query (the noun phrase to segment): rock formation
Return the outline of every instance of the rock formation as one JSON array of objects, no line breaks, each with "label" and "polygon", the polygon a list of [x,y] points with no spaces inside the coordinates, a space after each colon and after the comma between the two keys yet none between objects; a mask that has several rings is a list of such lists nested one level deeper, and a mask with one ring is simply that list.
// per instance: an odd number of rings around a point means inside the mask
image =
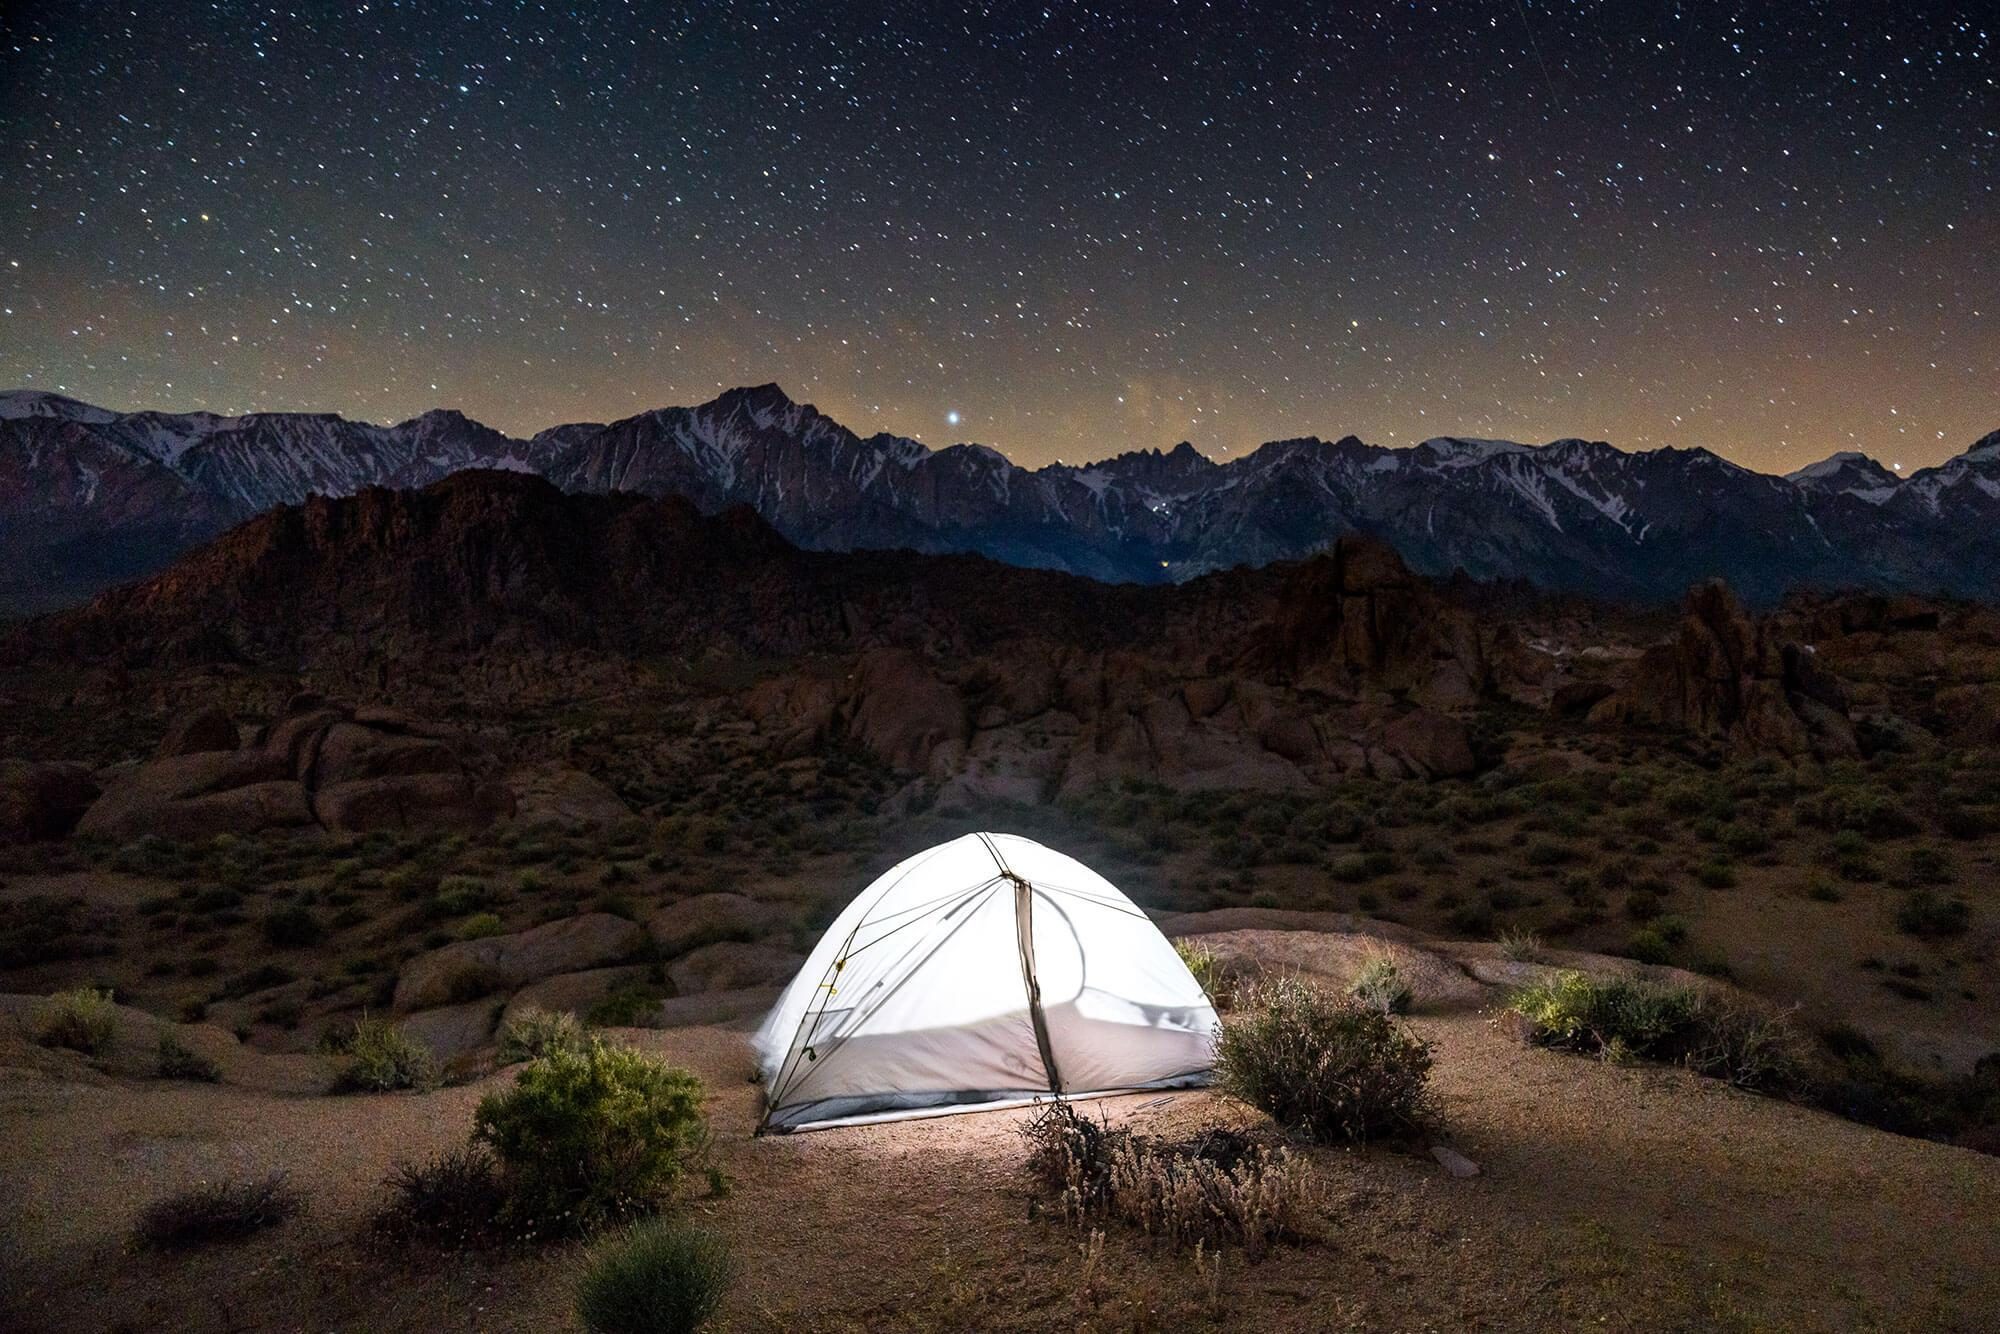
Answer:
[{"label": "rock formation", "polygon": [[1817,666],[1813,646],[1783,637],[1778,621],[1750,619],[1725,584],[1711,580],[1690,590],[1675,637],[1644,652],[1621,688],[1592,707],[1588,719],[1600,725],[1636,725],[1677,729],[1724,740],[1736,749],[1793,758],[1858,754],[1854,731],[1839,682]]}]

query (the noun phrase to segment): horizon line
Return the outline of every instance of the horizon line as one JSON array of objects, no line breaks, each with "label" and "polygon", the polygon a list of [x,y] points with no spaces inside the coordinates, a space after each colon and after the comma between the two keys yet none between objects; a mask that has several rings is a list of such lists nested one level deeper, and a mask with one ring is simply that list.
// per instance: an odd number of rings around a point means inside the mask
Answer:
[{"label": "horizon line", "polygon": [[1489,436],[1437,434],[1408,445],[1380,445],[1347,431],[1330,439],[1317,434],[1270,438],[1223,460],[1184,438],[1166,446],[1137,446],[1076,463],[1059,457],[1039,466],[1024,465],[1001,447],[970,440],[935,446],[921,438],[886,430],[864,435],[809,402],[795,398],[776,380],[733,386],[700,403],[659,405],[607,420],[582,419],[552,423],[527,436],[516,436],[452,406],[437,405],[398,420],[374,419],[327,409],[259,409],[235,414],[208,409],[110,408],[64,391],[31,386],[0,389],[0,399],[26,395],[59,400],[116,416],[213,417],[235,421],[258,417],[325,417],[384,430],[404,426],[436,413],[454,415],[516,443],[526,443],[554,431],[581,426],[608,427],[647,416],[712,407],[727,397],[771,390],[793,406],[810,411],[862,440],[885,436],[913,443],[933,455],[960,448],[987,450],[1001,457],[1011,466],[1031,474],[1053,469],[1086,469],[1134,455],[1170,456],[1185,447],[1216,467],[1246,460],[1270,445],[1312,442],[1331,447],[1350,440],[1364,448],[1404,454],[1438,441],[1502,445],[1512,449],[1538,452],[1569,442],[1600,445],[1632,458],[1659,453],[1704,453],[1742,472],[1785,480],[1837,458],[1861,458],[1889,472],[1900,481],[1960,459],[2000,435],[2000,427],[1976,439],[1941,462],[1905,473],[1900,464],[1890,465],[1861,449],[1843,448],[1786,472],[1766,472],[1740,463],[1707,446],[1663,444],[1647,449],[1629,449],[1605,440],[1567,434],[1539,444]]}]

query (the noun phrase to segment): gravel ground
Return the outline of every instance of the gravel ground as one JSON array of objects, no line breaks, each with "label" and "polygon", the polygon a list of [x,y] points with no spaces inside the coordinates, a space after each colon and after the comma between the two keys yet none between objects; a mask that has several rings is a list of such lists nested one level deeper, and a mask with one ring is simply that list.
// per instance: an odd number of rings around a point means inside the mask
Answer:
[{"label": "gravel ground", "polygon": [[[727,1330],[1062,1329],[1452,1330],[1645,1329],[1987,1329],[2000,1301],[2000,1159],[1894,1137],[1667,1069],[1617,1067],[1517,1045],[1475,1012],[1415,1021],[1436,1044],[1444,1139],[1482,1165],[1477,1179],[1453,1180],[1428,1157],[1382,1150],[1313,1153],[1328,1199],[1323,1236],[1250,1265],[1229,1254],[1214,1289],[1190,1261],[1113,1227],[1093,1267],[1079,1232],[1029,1216],[1016,1113],[991,1113],[752,1140],[756,1098],[744,1034],[712,1027],[620,1035],[699,1071],[710,1083],[729,1195],[689,1205],[733,1240],[743,1271],[719,1324]],[[0,1046],[0,1222],[8,1264],[0,1327],[28,1330],[535,1330],[568,1328],[575,1246],[517,1256],[382,1255],[354,1241],[382,1174],[393,1162],[461,1141],[480,1094],[509,1076],[423,1095],[303,1096],[122,1079],[76,1081],[57,1063]],[[308,1213],[260,1238],[175,1258],[133,1253],[123,1239],[147,1201],[198,1180],[283,1168],[308,1195]],[[1167,1135],[1249,1115],[1210,1093],[1108,1099],[1107,1114]]]}]

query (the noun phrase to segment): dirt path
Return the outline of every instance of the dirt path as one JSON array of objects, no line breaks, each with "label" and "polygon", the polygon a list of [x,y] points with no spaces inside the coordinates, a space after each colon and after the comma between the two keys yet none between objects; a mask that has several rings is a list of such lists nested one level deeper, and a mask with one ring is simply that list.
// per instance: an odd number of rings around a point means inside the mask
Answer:
[{"label": "dirt path", "polygon": [[[1324,1239],[1248,1266],[1230,1255],[1215,1296],[1188,1258],[1149,1250],[1143,1237],[1113,1229],[1087,1282],[1083,1236],[1048,1221],[1029,1221],[1014,1112],[963,1116],[761,1140],[748,1138],[757,1102],[742,1034],[710,1028],[627,1034],[708,1078],[731,1194],[692,1205],[734,1241],[743,1271],[721,1323],[729,1330],[1038,1329],[1649,1329],[1980,1329],[2000,1305],[2000,1159],[1890,1136],[1673,1071],[1619,1068],[1515,1045],[1474,1014],[1417,1022],[1439,1045],[1438,1080],[1450,1141],[1482,1165],[1480,1178],[1454,1181],[1428,1159],[1378,1152],[1314,1154],[1330,1196]],[[33,1330],[200,1329],[530,1330],[568,1327],[574,1247],[522,1258],[380,1257],[351,1239],[389,1163],[460,1141],[484,1085],[409,1097],[287,1097],[136,1081],[86,1085],[0,1068],[0,1193],[12,1266],[1,1325]],[[170,1258],[129,1253],[121,1238],[145,1201],[205,1176],[249,1174],[282,1167],[310,1194],[309,1215],[245,1245]],[[1165,1134],[1245,1113],[1208,1094],[1112,1099],[1107,1110]]]}]

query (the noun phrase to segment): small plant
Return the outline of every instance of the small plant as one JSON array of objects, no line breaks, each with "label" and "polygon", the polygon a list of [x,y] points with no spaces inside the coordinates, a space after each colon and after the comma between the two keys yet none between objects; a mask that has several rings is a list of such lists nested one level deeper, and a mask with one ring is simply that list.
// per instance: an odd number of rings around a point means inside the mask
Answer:
[{"label": "small plant", "polygon": [[115,1008],[110,991],[83,987],[49,996],[35,1008],[31,1022],[33,1040],[43,1046],[69,1049],[96,1056],[110,1045],[115,1029]]},{"label": "small plant", "polygon": [[1907,895],[1897,911],[1896,922],[1898,929],[1907,934],[1928,938],[1946,938],[1964,934],[1970,925],[1970,907],[1963,899],[1946,897],[1930,889],[1919,889]]},{"label": "small plant", "polygon": [[560,1232],[580,1232],[657,1207],[709,1141],[700,1081],[692,1074],[632,1050],[593,1039],[577,1048],[553,1050],[522,1068],[512,1089],[486,1095],[475,1112],[474,1137],[494,1152],[509,1190],[510,1207],[525,1225]]},{"label": "small plant", "polygon": [[355,1022],[350,1032],[332,1038],[328,1048],[348,1058],[335,1081],[336,1092],[384,1092],[403,1089],[424,1090],[434,1087],[439,1079],[436,1063],[429,1049],[388,1020],[364,1015]]},{"label": "small plant", "polygon": [[1174,940],[1174,948],[1196,982],[1218,1008],[1225,1007],[1233,994],[1238,978],[1230,963],[1210,946],[1196,937]]},{"label": "small plant", "polygon": [[1596,1053],[1612,1058],[1633,1057],[1670,1062],[1748,1088],[1786,1092],[1806,1079],[1805,1045],[1788,1016],[1685,986],[1665,986],[1628,979],[1599,981],[1577,971],[1566,971],[1519,988],[1508,1001],[1509,1008],[1527,1020],[1535,1040],[1546,1045]]},{"label": "small plant", "polygon": [[489,912],[481,912],[468,917],[460,924],[456,933],[458,939],[462,941],[475,940],[501,934],[504,928],[502,921],[496,914]]},{"label": "small plant", "polygon": [[1927,843],[1911,849],[1908,855],[1908,880],[1919,885],[1939,885],[1951,883],[1956,875],[1951,856],[1943,849]]},{"label": "small plant", "polygon": [[1383,1012],[1347,998],[1328,995],[1295,978],[1280,978],[1254,986],[1241,1000],[1238,1015],[1223,1023],[1216,1041],[1216,1082],[1227,1092],[1271,1115],[1277,1121],[1322,1142],[1360,1141],[1414,1129],[1430,1111],[1428,1078],[1432,1063],[1431,1047]]},{"label": "small plant", "polygon": [[537,1059],[553,1051],[580,1049],[586,1042],[585,1030],[574,1015],[566,1011],[546,1011],[529,1006],[503,1023],[498,1040],[498,1058],[502,1064],[516,1064]]},{"label": "small plant", "polygon": [[1542,940],[1534,932],[1518,928],[1502,929],[1498,936],[1498,943],[1504,958],[1518,962],[1531,961],[1538,956],[1542,948]]},{"label": "small plant", "polygon": [[1694,873],[1697,881],[1707,888],[1716,889],[1734,888],[1737,883],[1737,877],[1733,865],[1724,859],[1712,858],[1697,866]]},{"label": "small plant", "polygon": [[396,1242],[413,1241],[448,1249],[493,1244],[499,1240],[505,1197],[492,1157],[482,1149],[467,1146],[451,1150],[420,1162],[400,1162],[394,1166],[385,1181],[386,1198],[370,1219],[371,1229],[379,1239]]},{"label": "small plant", "polygon": [[628,982],[614,988],[589,1007],[585,1021],[593,1027],[634,1027],[651,1018],[663,999],[657,992],[641,983]]},{"label": "small plant", "polygon": [[1412,990],[1392,955],[1380,950],[1369,953],[1347,990],[1347,994],[1362,1005],[1385,1014],[1403,1014],[1409,1010],[1413,997]]},{"label": "small plant", "polygon": [[300,948],[314,945],[324,936],[324,928],[316,916],[307,908],[300,904],[272,911],[263,918],[262,929],[266,942],[275,948]]},{"label": "small plant", "polygon": [[156,1201],[142,1212],[134,1227],[134,1239],[140,1245],[156,1249],[182,1249],[217,1241],[237,1240],[283,1222],[298,1212],[304,1201],[281,1171],[260,1180],[210,1183]]},{"label": "small plant", "polygon": [[1800,799],[1795,805],[1795,815],[1799,820],[1825,829],[1881,837],[1894,837],[1913,832],[1918,824],[1894,797],[1873,787],[1836,786]]},{"label": "small plant", "polygon": [[1054,1212],[1076,1226],[1112,1219],[1136,1227],[1174,1249],[1201,1248],[1224,1242],[1242,1245],[1254,1259],[1273,1241],[1303,1237],[1309,1229],[1319,1191],[1306,1161],[1283,1148],[1267,1149],[1231,1130],[1214,1129],[1181,1144],[1136,1135],[1081,1116],[1060,1098],[1041,1107],[1021,1129],[1029,1147],[1029,1168],[1051,1194]]},{"label": "small plant", "polygon": [[212,1060],[193,1051],[171,1033],[162,1033],[159,1039],[157,1054],[157,1072],[161,1078],[215,1083],[221,1080],[221,1070]]},{"label": "small plant", "polygon": [[576,1288],[575,1308],[579,1321],[590,1334],[689,1334],[702,1326],[721,1303],[733,1278],[734,1265],[727,1243],[714,1232],[680,1220],[649,1219],[634,1224],[593,1248]]},{"label": "small plant", "polygon": [[495,906],[500,898],[482,881],[466,875],[450,875],[441,880],[428,906],[429,913],[435,917],[458,917]]}]

